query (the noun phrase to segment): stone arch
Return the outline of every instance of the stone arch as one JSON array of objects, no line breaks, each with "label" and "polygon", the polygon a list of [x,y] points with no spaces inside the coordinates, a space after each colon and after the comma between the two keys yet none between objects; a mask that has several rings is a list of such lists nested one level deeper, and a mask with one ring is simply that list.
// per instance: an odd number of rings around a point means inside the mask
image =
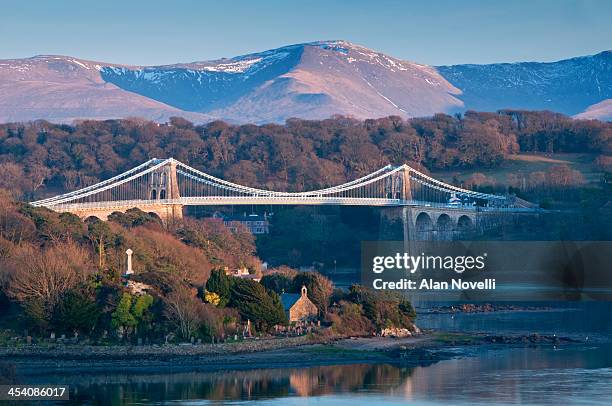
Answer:
[{"label": "stone arch", "polygon": [[160,224],[162,223],[162,219],[158,213],[153,211],[148,211],[147,214],[155,218]]},{"label": "stone arch", "polygon": [[428,232],[433,230],[433,222],[429,214],[425,212],[422,212],[417,215],[415,222],[415,227],[418,232]]},{"label": "stone arch", "polygon": [[472,219],[472,218],[467,215],[462,215],[458,218],[457,227],[458,231],[463,232],[473,230],[475,227],[474,223]]},{"label": "stone arch", "polygon": [[444,241],[453,239],[453,232],[454,226],[453,221],[449,215],[445,213],[443,213],[438,216],[436,223],[437,238],[436,239],[440,240],[444,240]]},{"label": "stone arch", "polygon": [[445,213],[441,213],[443,214],[440,214],[436,222],[436,227],[438,231],[444,232],[448,232],[453,230],[453,222],[449,215]]}]

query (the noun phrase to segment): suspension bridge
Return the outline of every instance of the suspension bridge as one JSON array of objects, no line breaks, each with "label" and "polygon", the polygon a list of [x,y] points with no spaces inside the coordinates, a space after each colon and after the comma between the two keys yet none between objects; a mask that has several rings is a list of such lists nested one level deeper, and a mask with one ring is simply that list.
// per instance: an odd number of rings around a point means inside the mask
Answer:
[{"label": "suspension bridge", "polygon": [[58,212],[71,212],[82,218],[94,216],[105,220],[112,212],[124,212],[129,209],[136,208],[157,214],[164,221],[181,218],[183,206],[222,205],[347,205],[421,208],[425,210],[442,210],[452,212],[489,212],[534,210],[527,202],[508,196],[482,193],[461,188],[439,181],[406,165],[396,166],[388,165],[367,175],[340,185],[306,192],[283,192],[260,189],[237,184],[215,177],[184,164],[172,158],[164,159],[152,159],[132,169],[104,181],[66,194],[31,202],[35,207],[45,207]]}]

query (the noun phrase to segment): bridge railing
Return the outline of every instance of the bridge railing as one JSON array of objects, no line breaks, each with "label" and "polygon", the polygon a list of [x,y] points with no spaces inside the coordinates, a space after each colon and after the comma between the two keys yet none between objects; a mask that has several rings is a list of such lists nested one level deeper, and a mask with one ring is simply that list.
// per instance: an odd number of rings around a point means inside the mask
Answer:
[{"label": "bridge railing", "polygon": [[509,207],[487,207],[424,202],[413,200],[409,200],[374,198],[311,197],[304,197],[289,199],[285,197],[271,196],[263,196],[257,197],[243,196],[227,197],[218,196],[214,197],[183,197],[178,199],[134,200],[97,202],[67,203],[49,206],[52,210],[61,211],[70,211],[75,212],[96,209],[106,210],[115,208],[119,211],[123,211],[129,208],[139,208],[146,212],[148,207],[178,205],[182,206],[197,205],[208,205],[212,206],[235,205],[328,205],[375,206],[382,207],[405,206],[426,209],[430,208],[454,211],[493,212],[536,212],[542,210],[537,208]]},{"label": "bridge railing", "polygon": [[[406,165],[393,167],[389,165],[362,177],[339,185],[306,192],[281,192],[248,187],[217,178],[170,158],[165,160],[152,159],[128,171],[109,179],[73,192],[33,202],[33,206],[43,206],[58,210],[76,210],[80,208],[102,208],[134,206],[173,205],[274,204],[334,204],[388,206],[412,206],[481,211],[503,211],[509,209],[510,200],[505,196],[486,194],[456,187],[430,177]],[[164,198],[157,189],[154,196],[149,189],[161,187],[158,180],[163,175],[166,182],[176,182],[171,196],[180,198]],[[398,191],[405,191],[406,186],[401,182],[409,182],[410,194]],[[401,200],[402,196],[411,196],[410,200]],[[487,203],[494,203],[495,207],[485,207]],[[163,195],[170,195],[166,189]],[[449,205],[452,198],[456,201]],[[511,207],[516,212],[518,207]]]}]

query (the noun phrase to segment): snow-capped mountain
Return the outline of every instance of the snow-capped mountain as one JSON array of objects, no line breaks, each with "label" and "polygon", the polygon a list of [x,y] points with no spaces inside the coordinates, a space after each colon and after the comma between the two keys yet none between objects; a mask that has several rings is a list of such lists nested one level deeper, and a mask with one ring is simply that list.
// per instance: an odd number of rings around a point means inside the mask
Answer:
[{"label": "snow-capped mountain", "polygon": [[469,109],[480,111],[489,111],[505,108],[536,110],[551,110],[570,115],[576,115],[586,110],[590,106],[607,99],[612,99],[612,51],[606,51],[595,55],[580,57],[549,63],[524,62],[483,65],[459,65],[438,67],[438,71],[451,83],[462,90],[461,99]]},{"label": "snow-capped mountain", "polygon": [[101,75],[102,63],[91,62],[69,57],[57,56],[38,56],[33,58],[12,60],[0,60],[0,122],[44,119],[56,122],[67,122],[85,118],[102,119],[132,116],[164,121],[173,116],[182,116],[197,121],[204,121],[209,119],[205,114],[187,112],[135,93],[128,92],[102,79]]},{"label": "snow-capped mountain", "polygon": [[612,52],[551,63],[525,63],[434,67],[401,60],[345,41],[321,41],[294,45],[228,59],[159,66],[130,66],[87,61],[65,56],[43,56],[14,60],[0,60],[0,121],[22,121],[42,118],[53,121],[69,121],[79,118],[106,118],[136,116],[162,121],[171,116],[181,116],[198,123],[218,118],[236,122],[281,122],[291,117],[318,119],[340,114],[363,118],[397,115],[406,117],[427,116],[440,112],[451,113],[468,109],[491,111],[503,108],[546,109],[574,115],[584,112],[588,118],[597,118],[611,106],[603,100],[612,99]]},{"label": "snow-capped mountain", "polygon": [[333,114],[347,114],[359,117],[377,117],[392,114],[415,116],[462,109],[462,103],[454,96],[460,93],[431,67],[399,60],[344,41],[325,41],[289,46],[260,53],[209,62],[138,68],[114,67],[102,68],[101,75],[104,80],[125,89],[185,110],[202,112],[234,121],[251,121],[255,122],[282,121],[289,117],[326,118]]},{"label": "snow-capped mountain", "polygon": [[166,103],[188,111],[207,111],[227,105],[252,89],[287,72],[299,62],[300,52],[296,47],[271,51],[229,59],[207,62],[149,67],[131,67],[117,66],[101,67],[100,72],[103,79],[122,88]]}]

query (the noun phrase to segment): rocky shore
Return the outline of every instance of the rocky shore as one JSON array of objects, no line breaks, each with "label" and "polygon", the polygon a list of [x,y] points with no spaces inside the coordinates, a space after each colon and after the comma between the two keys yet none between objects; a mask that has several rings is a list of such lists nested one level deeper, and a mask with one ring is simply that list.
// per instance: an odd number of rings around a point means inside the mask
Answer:
[{"label": "rocky shore", "polygon": [[251,340],[233,343],[193,345],[129,346],[90,346],[64,345],[40,347],[35,345],[16,348],[0,348],[0,365],[15,369],[17,376],[32,376],[49,374],[110,373],[118,372],[132,373],[187,372],[257,369],[262,368],[287,368],[346,364],[385,363],[406,366],[424,366],[447,359],[469,355],[470,351],[485,346],[496,348],[503,346],[536,346],[577,344],[576,340],[554,336],[524,335],[512,336],[426,332],[419,336],[399,338],[381,337],[334,339],[325,339],[309,336],[279,339]]},{"label": "rocky shore", "polygon": [[12,347],[0,347],[0,359],[7,358],[39,358],[67,360],[72,359],[82,360],[121,359],[134,358],[145,359],[149,358],[160,359],[178,357],[209,356],[243,353],[263,352],[312,344],[323,341],[315,336],[304,336],[277,339],[253,339],[241,341],[212,344],[187,344],[149,345],[122,345],[102,346],[70,344],[25,345]]}]

